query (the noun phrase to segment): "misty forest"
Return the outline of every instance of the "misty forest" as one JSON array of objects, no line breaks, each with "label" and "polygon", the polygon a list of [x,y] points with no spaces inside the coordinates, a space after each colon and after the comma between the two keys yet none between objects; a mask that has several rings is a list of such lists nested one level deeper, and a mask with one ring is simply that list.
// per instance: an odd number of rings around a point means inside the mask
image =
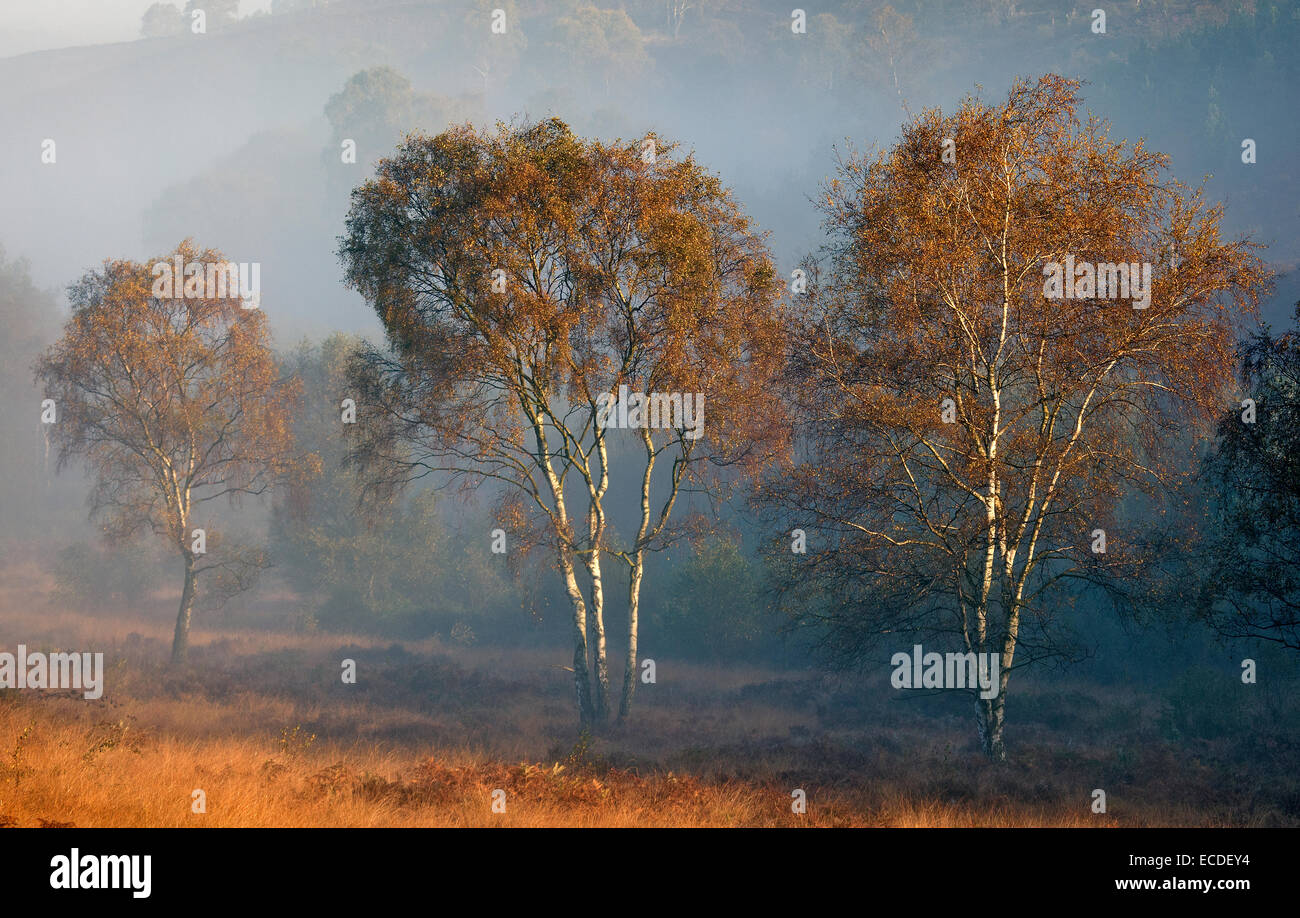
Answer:
[{"label": "misty forest", "polygon": [[0,38],[0,414],[0,826],[1300,826],[1300,123],[1300,6],[1286,0],[828,0],[799,8],[761,0],[167,0],[122,3],[117,32]]}]

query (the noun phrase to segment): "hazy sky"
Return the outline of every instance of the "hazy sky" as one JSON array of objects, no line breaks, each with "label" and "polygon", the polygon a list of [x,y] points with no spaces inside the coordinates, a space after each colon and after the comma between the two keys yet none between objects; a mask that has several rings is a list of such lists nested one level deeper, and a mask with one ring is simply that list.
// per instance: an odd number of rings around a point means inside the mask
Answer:
[{"label": "hazy sky", "polygon": [[[0,0],[0,57],[69,46],[108,43],[131,40],[139,37],[141,16],[146,9],[159,0]],[[269,10],[271,0],[241,0],[240,16],[259,10]],[[170,0],[178,8],[185,6],[185,0]]]}]

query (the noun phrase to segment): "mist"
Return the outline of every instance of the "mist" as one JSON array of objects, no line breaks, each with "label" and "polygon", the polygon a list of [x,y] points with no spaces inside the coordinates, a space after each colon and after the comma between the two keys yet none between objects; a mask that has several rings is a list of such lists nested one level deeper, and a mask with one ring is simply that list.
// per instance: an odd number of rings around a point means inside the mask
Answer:
[{"label": "mist", "polygon": [[[834,256],[837,170],[856,156],[891,150],[932,108],[949,117],[969,98],[1002,105],[1018,82],[1052,74],[1080,82],[1081,119],[1104,119],[1111,139],[1169,155],[1168,174],[1222,208],[1221,237],[1258,245],[1260,309],[1235,327],[1236,344],[1295,330],[1300,254],[1300,128],[1295,117],[1300,15],[1285,2],[1108,4],[1101,32],[1091,3],[833,0],[801,10],[766,0],[495,0],[279,0],[240,2],[189,3],[69,2],[0,7],[0,308],[5,318],[0,629],[5,644],[108,652],[103,694],[140,723],[145,757],[173,742],[196,742],[240,771],[397,803],[389,825],[484,825],[493,819],[429,788],[471,786],[476,769],[523,761],[640,785],[678,772],[708,793],[734,779],[743,801],[644,816],[574,804],[517,776],[494,778],[514,795],[541,794],[519,825],[787,825],[790,778],[843,789],[824,825],[924,825],[933,800],[944,825],[1296,825],[1294,634],[1226,628],[1194,612],[1192,571],[1208,562],[1204,542],[1182,553],[1157,602],[1140,605],[1122,578],[1050,601],[1056,631],[1025,623],[1028,668],[1007,707],[1008,748],[1049,763],[1036,777],[988,770],[968,693],[922,692],[923,652],[901,691],[890,659],[918,648],[953,651],[952,632],[890,617],[897,596],[863,586],[875,555],[835,554],[851,526],[815,528],[797,497],[766,491],[820,454],[805,438],[753,476],[739,446],[699,490],[684,488],[662,540],[646,554],[640,598],[629,587],[641,500],[611,498],[598,640],[608,650],[609,729],[574,709],[573,589],[597,602],[579,550],[575,588],[567,587],[531,497],[520,506],[508,480],[438,465],[364,479],[390,443],[346,440],[349,400],[363,429],[382,392],[394,397],[394,416],[428,409],[420,391],[404,402],[380,385],[383,354],[402,334],[371,262],[349,213],[389,228],[358,192],[413,142],[468,124],[478,138],[558,119],[582,142],[635,146],[652,135],[668,157],[714,175],[768,251],[787,318],[813,308],[788,292],[793,274],[818,263],[820,304],[836,315]],[[259,269],[270,379],[301,388],[286,421],[283,477],[204,507],[208,555],[235,560],[195,596],[186,667],[202,690],[177,688],[177,606],[190,592],[172,532],[114,530],[104,516],[126,500],[106,500],[83,453],[61,462],[36,367],[90,296],[76,287],[109,262],[169,259],[186,242]],[[1171,501],[1115,484],[1113,545],[1144,544],[1220,520],[1221,487]],[[45,730],[68,729],[104,762],[131,743],[64,698]],[[1174,444],[1201,458],[1226,455],[1227,433],[1134,423],[1143,451]],[[638,495],[642,444],[633,430],[609,435],[609,494]],[[135,817],[100,800],[75,813],[14,808],[21,824],[124,825]],[[745,416],[700,398],[703,426],[751,424],[795,371],[774,371]],[[1145,801],[1117,818],[1087,807],[1098,773]],[[248,778],[249,825],[284,825],[273,791]],[[1217,414],[1231,421],[1252,394],[1233,355]],[[378,824],[336,795],[323,797],[321,821]],[[1241,768],[1258,791],[1231,790],[1211,804],[1197,794]],[[793,573],[805,528],[809,555],[837,559],[833,573]],[[614,716],[625,675],[636,684],[635,716]],[[4,710],[0,746],[11,747],[26,715]],[[779,815],[763,810],[764,781],[780,783]],[[755,343],[728,325],[732,352],[752,358]],[[660,476],[645,490],[647,506],[675,493]],[[1244,659],[1268,676],[1242,696]],[[148,824],[187,824],[188,804]],[[624,661],[639,601],[639,647]],[[561,454],[569,445],[554,429],[542,445]],[[876,469],[866,453],[841,465]],[[241,824],[216,810],[209,824]]]}]

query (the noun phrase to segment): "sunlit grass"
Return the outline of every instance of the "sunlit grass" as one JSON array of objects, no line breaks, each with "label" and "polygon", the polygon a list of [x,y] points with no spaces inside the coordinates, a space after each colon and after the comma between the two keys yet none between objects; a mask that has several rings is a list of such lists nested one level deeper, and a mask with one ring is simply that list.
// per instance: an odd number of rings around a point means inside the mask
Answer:
[{"label": "sunlit grass", "polygon": [[[640,693],[634,725],[610,731],[587,747],[577,744],[567,673],[556,667],[557,649],[452,648],[433,640],[406,644],[360,636],[268,630],[200,620],[193,635],[193,664],[181,673],[167,669],[170,597],[138,610],[100,610],[95,615],[50,607],[39,570],[0,571],[0,647],[18,644],[105,652],[104,698],[86,702],[79,693],[0,690],[0,824],[14,826],[856,826],[909,827],[1295,824],[1296,778],[1271,761],[1247,758],[1214,767],[1153,735],[1154,702],[1120,687],[1087,686],[1089,704],[1133,708],[1134,725],[1020,729],[1013,764],[993,767],[975,754],[970,722],[956,715],[919,713],[890,692],[864,687],[863,708],[849,713],[821,711],[782,687],[800,674],[660,661],[661,683]],[[338,663],[344,654],[358,658],[358,684],[342,685]],[[1108,792],[1108,813],[1091,812],[1091,791],[1100,785]],[[791,812],[793,790],[807,793],[807,813]],[[491,810],[494,790],[505,790],[505,813]],[[192,812],[194,790],[205,792],[206,813]],[[1027,692],[1016,700],[1024,712],[1035,698]]]}]

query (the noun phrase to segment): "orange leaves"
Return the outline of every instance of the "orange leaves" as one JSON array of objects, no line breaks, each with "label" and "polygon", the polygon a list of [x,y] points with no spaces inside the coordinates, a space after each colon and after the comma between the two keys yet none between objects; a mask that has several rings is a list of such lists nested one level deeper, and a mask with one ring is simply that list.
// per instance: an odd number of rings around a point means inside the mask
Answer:
[{"label": "orange leaves", "polygon": [[[1249,244],[1220,238],[1220,211],[1163,174],[1167,157],[1111,138],[1103,121],[1078,117],[1078,82],[1051,75],[1018,83],[998,106],[968,98],[953,116],[928,111],[912,121],[891,151],[851,160],[827,189],[827,222],[832,232],[825,282],[811,284],[791,357],[791,398],[797,406],[809,462],[767,492],[772,504],[829,534],[831,546],[806,572],[809,589],[883,597],[866,610],[851,602],[828,613],[847,645],[876,630],[942,627],[974,650],[995,639],[1014,652],[1022,607],[1052,618],[1039,592],[1065,575],[1098,578],[1134,572],[1132,546],[1100,557],[1089,553],[1084,535],[1116,518],[1123,501],[1164,491],[1187,468],[1182,453],[1215,404],[1232,365],[1231,316],[1249,316],[1268,277]],[[1113,277],[1118,263],[1139,264],[1151,284],[1145,309],[1088,291],[1079,299],[1055,299],[1044,288],[1044,268],[1074,261]],[[951,163],[942,161],[945,138],[955,138]]]},{"label": "orange leaves", "polygon": [[520,423],[530,429],[538,421],[572,443],[589,421],[581,406],[627,382],[642,390],[699,391],[732,415],[735,442],[743,442],[746,417],[775,408],[768,396],[781,356],[781,329],[776,306],[781,287],[765,245],[720,182],[689,159],[675,160],[672,143],[657,138],[655,163],[643,161],[640,142],[607,144],[575,137],[561,121],[551,120],[481,133],[466,125],[433,137],[413,137],[379,167],[379,177],[358,190],[341,251],[351,282],[372,302],[396,347],[402,374],[414,388],[439,390],[438,411],[427,401],[419,410],[429,441],[445,446],[474,437],[473,458],[515,453]]},{"label": "orange leaves", "polygon": [[281,381],[270,348],[265,317],[259,309],[245,309],[236,289],[225,296],[154,296],[154,264],[225,264],[220,252],[199,250],[187,240],[172,253],[145,265],[126,261],[106,262],[99,272],[90,272],[70,290],[74,310],[61,339],[41,359],[37,373],[49,393],[64,408],[63,421],[52,431],[62,462],[84,456],[96,478],[95,508],[111,516],[114,526],[129,530],[142,525],[172,534],[182,531],[200,501],[263,491],[286,467],[290,448],[289,411],[299,391],[295,381]]}]

